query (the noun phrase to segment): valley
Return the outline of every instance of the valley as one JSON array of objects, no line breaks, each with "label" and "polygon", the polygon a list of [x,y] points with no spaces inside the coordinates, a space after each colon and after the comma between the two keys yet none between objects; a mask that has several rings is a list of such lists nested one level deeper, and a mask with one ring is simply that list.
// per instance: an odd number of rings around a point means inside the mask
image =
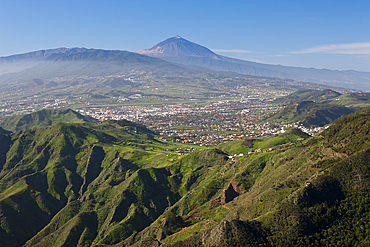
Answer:
[{"label": "valley", "polygon": [[[154,50],[167,49],[158,53],[146,50],[150,56],[130,52],[79,48],[62,48],[0,58],[0,163],[0,246],[246,246],[337,246],[338,242],[346,247],[369,242],[369,171],[368,167],[369,153],[370,94],[361,90],[343,87],[352,81],[329,82],[321,84],[293,79],[257,76],[266,73],[271,76],[286,74],[289,68],[265,66],[237,61],[215,54],[208,49],[178,37],[159,43]],[[328,71],[309,70],[320,74]],[[244,74],[246,70],[253,70],[253,74]],[[338,76],[346,72],[331,72]],[[290,73],[302,70],[291,68]],[[171,46],[167,42],[179,42]],[[27,65],[22,70],[20,64]]]},{"label": "valley", "polygon": [[[51,121],[47,127],[34,127],[13,133],[1,130],[0,169],[1,246],[64,246],[217,246],[250,244],[271,246],[303,244],[310,246],[340,241],[347,243],[366,240],[367,215],[369,203],[366,198],[368,187],[367,170],[369,107],[348,115],[342,116],[318,136],[312,137],[293,126],[275,135],[259,136],[245,136],[239,140],[228,140],[212,148],[169,140],[139,124],[124,120],[109,120],[102,122],[66,123],[57,123],[63,118],[74,121],[70,111],[47,111],[34,113],[27,124],[39,124],[44,122],[40,116]],[[349,235],[347,229],[355,229]],[[83,115],[73,114],[81,119]]]}]

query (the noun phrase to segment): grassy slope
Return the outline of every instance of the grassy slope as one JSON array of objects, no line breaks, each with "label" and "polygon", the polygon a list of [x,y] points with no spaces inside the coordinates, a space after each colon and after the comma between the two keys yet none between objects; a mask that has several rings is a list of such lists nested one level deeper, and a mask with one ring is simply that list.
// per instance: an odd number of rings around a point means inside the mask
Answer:
[{"label": "grassy slope", "polygon": [[211,246],[228,246],[246,243],[272,245],[328,245],[341,242],[350,246],[361,240],[366,244],[369,228],[368,171],[369,145],[368,136],[369,108],[340,118],[320,137],[310,138],[295,130],[273,137],[250,141],[253,149],[260,148],[268,151],[231,159],[226,158],[229,154],[247,151],[239,141],[222,145],[217,149],[206,149],[180,156],[164,148],[176,149],[175,144],[158,143],[145,129],[136,128],[134,132],[123,123],[113,122],[92,126],[83,126],[75,124],[57,124],[46,128],[18,132],[10,135],[10,142],[5,142],[1,148],[7,155],[0,175],[1,245],[21,245],[28,239],[26,246],[101,245],[118,245],[151,246],[156,245],[195,246],[201,243]]},{"label": "grassy slope", "polygon": [[[7,136],[1,136],[5,141],[1,142],[0,190],[1,226],[0,232],[2,245],[21,245],[28,239],[36,235],[28,244],[49,246],[56,243],[62,244],[79,242],[90,245],[94,241],[111,243],[117,241],[117,230],[122,238],[142,229],[162,213],[166,207],[178,197],[169,188],[166,173],[160,168],[150,168],[164,165],[177,157],[173,151],[165,151],[165,148],[175,150],[179,146],[173,142],[167,144],[156,141],[151,131],[142,126],[125,121],[110,121],[106,123],[92,126],[84,126],[77,124],[58,123],[49,127],[20,131]],[[91,226],[85,226],[81,217],[96,222]],[[48,227],[38,232],[48,224],[53,227],[51,231]],[[86,215],[80,216],[84,212],[91,212]],[[125,227],[119,226],[120,221]],[[123,230],[127,235],[121,235]]]},{"label": "grassy slope", "polygon": [[354,111],[346,107],[330,104],[317,103],[309,101],[294,103],[288,105],[283,109],[264,121],[272,122],[285,123],[302,122],[306,126],[323,126],[332,122],[336,119],[342,115],[351,113]]},{"label": "grassy slope", "polygon": [[341,94],[332,90],[327,89],[325,90],[317,90],[317,91],[307,89],[309,90],[300,90],[293,93],[285,97],[279,98],[277,98],[274,102],[274,103],[283,104],[289,104],[294,102],[311,101],[319,102],[323,103],[326,102],[330,102],[331,100],[336,98],[340,96]]},{"label": "grassy slope", "polygon": [[343,105],[348,106],[346,107],[361,108],[368,107],[370,103],[370,94],[368,93],[353,93],[349,94],[346,94],[342,95],[335,99],[332,99],[332,103]]},{"label": "grassy slope", "polygon": [[342,95],[339,93],[328,89],[324,90],[313,90],[308,89],[304,90],[300,90],[293,93],[284,97],[278,98],[273,102],[275,103],[285,105],[305,101],[313,101],[317,103],[328,103],[335,104],[352,108],[360,109],[366,107],[370,106],[370,93],[351,93]]},{"label": "grassy slope", "polygon": [[[241,174],[236,172],[235,180],[244,186],[246,192],[224,206],[230,209],[226,212],[218,211],[213,215],[224,214],[223,220],[242,220],[249,226],[236,225],[228,228],[224,228],[225,221],[221,221],[195,235],[181,230],[173,240],[182,240],[173,246],[200,246],[202,242],[206,246],[244,246],[248,240],[250,245],[263,244],[269,246],[334,246],[338,245],[351,246],[361,243],[365,245],[369,243],[368,231],[370,227],[369,214],[370,201],[368,195],[370,186],[368,162],[370,142],[368,133],[370,116],[368,108],[347,116],[340,117],[324,134],[323,138],[313,138],[288,148],[283,146],[269,153],[256,154],[250,162],[243,160],[237,161],[235,166],[240,167],[249,163]],[[255,233],[254,237],[250,236],[251,231]],[[232,235],[236,230],[239,235]],[[255,224],[251,230],[250,223]],[[191,232],[198,233],[199,229]],[[216,238],[223,235],[222,239]]]},{"label": "grassy slope", "polygon": [[43,110],[36,112],[24,115],[9,117],[1,121],[0,125],[3,129],[14,132],[19,130],[23,130],[40,127],[45,127],[53,124],[58,122],[77,123],[93,124],[98,122],[94,119],[88,116],[84,116],[70,109],[55,109],[53,110]]}]

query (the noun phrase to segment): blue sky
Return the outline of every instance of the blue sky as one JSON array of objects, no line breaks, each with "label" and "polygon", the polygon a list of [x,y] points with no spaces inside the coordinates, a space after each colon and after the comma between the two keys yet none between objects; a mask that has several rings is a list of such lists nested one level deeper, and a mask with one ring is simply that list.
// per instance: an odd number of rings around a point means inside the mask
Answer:
[{"label": "blue sky", "polygon": [[272,64],[280,64],[290,66],[322,68],[344,70],[351,69],[370,72],[370,1],[366,0],[359,1],[353,0],[344,1],[338,0],[296,0],[292,1],[282,0],[227,0],[199,0],[195,1],[165,0],[72,0],[0,0],[0,56],[24,53],[32,51],[62,47],[82,47],[133,51],[151,47],[167,38],[178,35],[188,40],[210,48],[219,54],[241,59]]}]

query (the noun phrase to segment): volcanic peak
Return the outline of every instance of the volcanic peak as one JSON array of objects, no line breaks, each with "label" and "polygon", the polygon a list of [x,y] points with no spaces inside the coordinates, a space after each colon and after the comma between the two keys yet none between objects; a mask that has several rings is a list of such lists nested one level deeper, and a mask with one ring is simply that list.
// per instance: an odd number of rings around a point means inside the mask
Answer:
[{"label": "volcanic peak", "polygon": [[194,43],[182,38],[178,35],[167,39],[159,43],[150,49],[142,49],[135,52],[146,56],[158,57],[181,57],[188,56],[205,57],[209,57],[215,59],[221,59],[221,57],[216,54],[209,49],[203,46]]}]

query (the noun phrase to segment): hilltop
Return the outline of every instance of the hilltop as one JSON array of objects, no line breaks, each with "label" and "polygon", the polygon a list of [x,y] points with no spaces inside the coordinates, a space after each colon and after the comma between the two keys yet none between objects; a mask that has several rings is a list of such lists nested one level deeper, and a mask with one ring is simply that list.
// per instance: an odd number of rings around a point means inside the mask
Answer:
[{"label": "hilltop", "polygon": [[370,93],[350,93],[342,94],[338,92],[329,89],[317,90],[306,89],[304,90],[299,90],[292,93],[286,96],[274,99],[274,103],[284,105],[296,102],[309,101],[313,101],[317,103],[330,103],[358,109],[370,106]]},{"label": "hilltop", "polygon": [[[155,134],[145,128],[126,121],[112,121],[90,125],[59,123],[50,126],[26,130],[1,136],[0,155],[0,199],[1,219],[0,244],[6,246],[43,246],[58,245],[111,246],[115,245],[126,246],[136,245],[153,246],[233,246],[242,244],[274,246],[302,245],[311,246],[336,244],[340,242],[349,245],[369,241],[365,230],[370,226],[369,217],[368,182],[369,137],[370,109],[366,108],[358,112],[340,117],[319,137],[310,137],[295,129],[279,135],[233,142],[214,148],[195,150],[196,146],[159,141]],[[176,150],[181,147],[194,151],[178,156]],[[250,149],[254,150],[250,155],[245,152]]]},{"label": "hilltop", "polygon": [[336,119],[345,114],[351,113],[355,110],[343,106],[331,104],[323,103],[316,103],[312,101],[305,101],[301,102],[293,103],[287,105],[281,110],[272,116],[263,121],[269,122],[282,123],[288,123],[301,122],[305,126],[323,126],[327,124],[331,123]]},{"label": "hilltop", "polygon": [[0,126],[4,129],[12,132],[34,128],[39,127],[44,127],[52,125],[58,122],[73,123],[77,123],[92,124],[97,123],[97,120],[88,116],[84,116],[70,109],[62,109],[46,110],[47,109],[28,114],[9,117],[1,121],[0,122]]},{"label": "hilltop", "polygon": [[331,103],[334,98],[334,100],[337,98],[343,94],[341,94],[335,91],[329,89],[319,90],[312,90],[308,89],[306,90],[299,90],[288,95],[287,96],[275,99],[274,102],[280,104],[287,104],[296,102],[309,101],[313,101],[319,103]]},{"label": "hilltop", "polygon": [[220,60],[223,59],[209,49],[203,46],[198,45],[194,43],[180,37],[177,35],[167,39],[159,43],[150,49],[143,49],[136,51],[136,53],[149,56],[156,57],[169,57],[186,56],[207,57]]}]

